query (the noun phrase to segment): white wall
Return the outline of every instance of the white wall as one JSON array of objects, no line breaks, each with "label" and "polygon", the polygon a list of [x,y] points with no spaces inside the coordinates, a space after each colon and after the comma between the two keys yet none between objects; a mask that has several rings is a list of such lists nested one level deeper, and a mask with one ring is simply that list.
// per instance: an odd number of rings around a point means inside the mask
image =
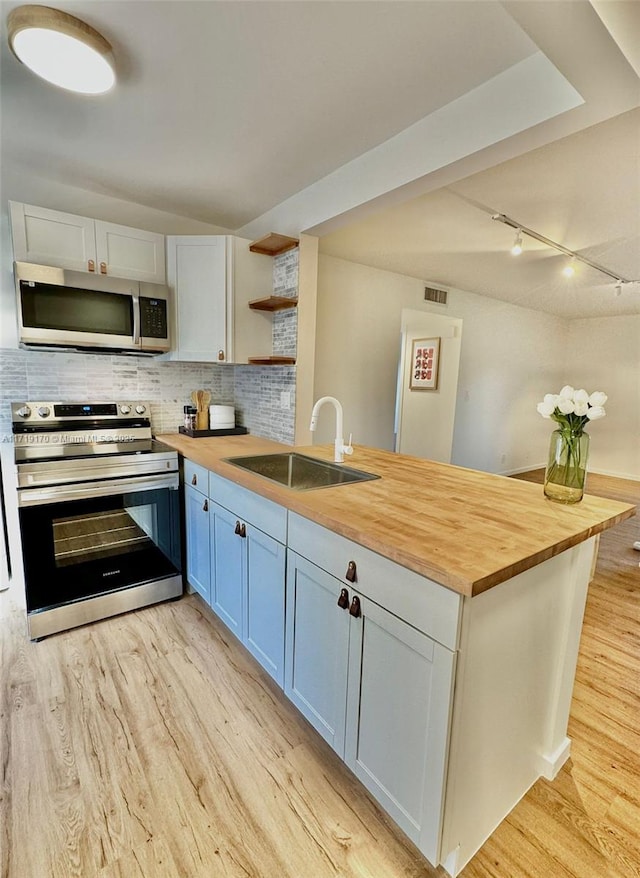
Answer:
[{"label": "white wall", "polygon": [[592,423],[588,429],[590,437],[589,470],[640,479],[640,315],[623,317],[599,318],[575,320],[570,323],[568,351],[565,372],[566,382],[576,387],[583,387],[589,391],[602,390],[608,395],[605,418]]},{"label": "white wall", "polygon": [[[319,263],[315,397],[327,394],[339,397],[345,409],[345,434],[353,431],[355,443],[393,449],[393,422],[402,308],[410,308],[463,319],[464,326],[452,458],[452,463],[492,472],[511,472],[545,464],[551,424],[536,413],[536,405],[545,393],[560,389],[565,376],[564,364],[570,325],[563,319],[459,290],[450,290],[447,306],[423,302],[425,281],[321,255]],[[331,442],[334,426],[330,416],[320,420],[315,441]]]},{"label": "white wall", "polygon": [[[401,308],[415,306],[415,280],[355,264],[341,259],[320,255],[318,273],[314,399],[328,394],[337,397],[343,405],[345,439],[352,431],[354,443],[392,450],[394,446],[394,408],[401,333]],[[323,407],[313,442],[322,443],[333,441],[336,423],[331,409]]]}]

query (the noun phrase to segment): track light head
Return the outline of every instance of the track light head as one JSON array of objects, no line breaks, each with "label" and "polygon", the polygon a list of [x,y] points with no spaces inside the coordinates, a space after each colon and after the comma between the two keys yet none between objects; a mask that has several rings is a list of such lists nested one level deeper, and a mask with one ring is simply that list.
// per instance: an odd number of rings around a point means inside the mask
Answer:
[{"label": "track light head", "polygon": [[511,255],[517,256],[521,254],[523,250],[522,234],[520,229],[518,229],[516,235],[513,245],[511,249]]},{"label": "track light head", "polygon": [[530,237],[570,258],[570,262],[566,264],[562,271],[566,278],[572,277],[575,273],[577,262],[587,265],[591,268],[604,274],[616,282],[616,286],[631,283],[640,283],[640,279],[632,279],[621,277],[608,268],[582,255],[575,252],[537,232],[521,224],[505,214],[501,213],[491,214],[491,219],[502,223],[516,230],[516,237],[510,252],[517,257],[522,251],[522,235]]}]

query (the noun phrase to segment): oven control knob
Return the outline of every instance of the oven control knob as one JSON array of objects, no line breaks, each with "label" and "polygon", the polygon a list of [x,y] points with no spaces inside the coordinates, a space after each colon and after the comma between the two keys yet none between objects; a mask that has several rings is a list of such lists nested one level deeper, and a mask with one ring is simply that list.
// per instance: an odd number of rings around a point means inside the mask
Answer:
[{"label": "oven control knob", "polygon": [[147,408],[143,405],[137,405],[135,409],[136,413],[140,415],[144,414]]},{"label": "oven control knob", "polygon": [[40,417],[45,418],[49,416],[50,414],[50,408],[47,406],[42,406],[38,408],[38,414]]},{"label": "oven control knob", "polygon": [[28,418],[31,414],[31,410],[28,405],[27,407],[26,405],[18,409],[17,412],[18,415],[23,418]]},{"label": "oven control knob", "polygon": [[122,405],[121,404],[120,409],[121,414],[126,415],[130,413],[131,409],[132,408],[128,405]]}]

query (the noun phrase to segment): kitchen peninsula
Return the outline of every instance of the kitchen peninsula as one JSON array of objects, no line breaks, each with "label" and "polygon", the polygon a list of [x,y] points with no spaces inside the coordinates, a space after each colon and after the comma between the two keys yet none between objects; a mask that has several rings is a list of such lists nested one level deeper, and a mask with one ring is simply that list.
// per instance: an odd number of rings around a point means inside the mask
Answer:
[{"label": "kitchen peninsula", "polygon": [[[227,463],[226,458],[291,451],[289,447],[248,435],[202,440],[171,434],[158,437],[184,455],[186,492],[193,486],[209,516],[227,516],[237,538],[249,550],[242,563],[249,571],[235,633],[283,687],[287,695],[430,861],[456,875],[539,776],[552,779],[569,756],[570,742],[566,734],[585,601],[600,532],[635,514],[633,506],[588,495],[573,507],[547,501],[539,485],[358,446],[347,465],[380,476],[376,480],[312,491],[293,491]],[[282,562],[281,646],[252,632],[251,540],[255,531],[286,550],[286,594]],[[216,572],[212,572],[211,607],[233,629],[223,601],[214,595]],[[316,446],[295,451],[331,461],[333,448]],[[215,539],[225,539],[212,525],[211,559],[215,568]]]}]

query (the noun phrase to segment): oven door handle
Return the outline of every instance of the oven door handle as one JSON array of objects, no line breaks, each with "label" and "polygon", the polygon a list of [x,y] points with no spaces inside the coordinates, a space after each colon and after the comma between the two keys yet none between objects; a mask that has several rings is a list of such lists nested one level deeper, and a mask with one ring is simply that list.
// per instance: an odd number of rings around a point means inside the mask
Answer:
[{"label": "oven door handle", "polygon": [[179,475],[175,473],[84,482],[46,487],[18,489],[18,507],[23,508],[32,506],[74,501],[98,497],[161,489],[165,488],[177,490],[179,486]]}]

